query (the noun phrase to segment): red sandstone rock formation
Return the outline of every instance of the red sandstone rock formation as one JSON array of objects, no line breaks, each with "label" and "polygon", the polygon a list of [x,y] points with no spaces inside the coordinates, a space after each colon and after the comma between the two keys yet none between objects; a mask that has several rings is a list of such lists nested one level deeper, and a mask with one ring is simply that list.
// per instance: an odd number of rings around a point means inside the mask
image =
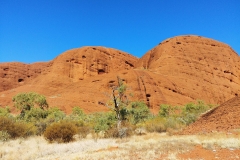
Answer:
[{"label": "red sandstone rock formation", "polygon": [[[172,105],[183,104],[200,99],[208,103],[219,104],[233,97],[237,96],[240,90],[239,56],[227,45],[217,41],[197,36],[178,36],[164,41],[144,55],[140,60],[124,52],[112,49],[101,47],[86,47],[70,50],[60,55],[52,61],[28,70],[15,67],[15,70],[9,67],[8,73],[14,74],[1,87],[0,100],[0,106],[12,105],[11,100],[12,96],[20,92],[34,91],[46,96],[50,106],[58,106],[68,113],[71,112],[71,108],[75,106],[79,106],[87,112],[103,111],[107,109],[103,104],[109,100],[108,93],[112,92],[109,87],[117,83],[117,76],[123,79],[128,87],[128,94],[132,93],[134,96],[130,99],[145,101],[154,112],[158,111],[159,105],[163,103]],[[0,75],[6,74],[5,67],[0,68]],[[29,80],[25,80],[28,75],[34,75]],[[6,62],[0,65],[6,67]],[[15,74],[17,70],[21,74]],[[34,65],[26,65],[29,67]],[[25,75],[25,77],[20,76]]]},{"label": "red sandstone rock formation", "polygon": [[138,62],[137,67],[146,69],[150,72],[154,73],[166,78],[173,83],[173,87],[167,87],[172,91],[185,97],[189,97],[189,100],[201,99],[206,101],[208,103],[220,104],[229,99],[240,94],[240,69],[239,56],[227,45],[214,40],[197,36],[178,36],[164,41],[144,55]]},{"label": "red sandstone rock formation", "polygon": [[12,89],[23,85],[30,81],[39,75],[47,66],[48,68],[49,63],[43,63],[45,62],[30,64],[31,65],[15,62],[11,62],[13,63],[1,63],[0,66],[0,92],[3,91]]}]

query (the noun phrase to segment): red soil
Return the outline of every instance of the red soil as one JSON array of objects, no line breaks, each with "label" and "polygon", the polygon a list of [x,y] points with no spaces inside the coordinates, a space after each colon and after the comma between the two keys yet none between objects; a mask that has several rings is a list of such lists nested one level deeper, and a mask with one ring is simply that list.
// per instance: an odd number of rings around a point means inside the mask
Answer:
[{"label": "red soil", "polygon": [[176,156],[180,159],[197,159],[212,160],[216,159],[229,160],[235,160],[240,158],[240,150],[238,149],[234,150],[218,148],[214,150],[206,149],[201,146],[196,146],[194,149],[186,153],[179,154]]}]

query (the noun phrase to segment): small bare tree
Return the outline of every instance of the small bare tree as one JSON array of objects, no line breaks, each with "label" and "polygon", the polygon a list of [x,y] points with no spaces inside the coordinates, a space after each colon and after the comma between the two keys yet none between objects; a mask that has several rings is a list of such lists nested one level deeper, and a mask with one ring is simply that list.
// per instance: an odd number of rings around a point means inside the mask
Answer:
[{"label": "small bare tree", "polygon": [[117,77],[118,82],[117,85],[118,86],[113,86],[111,87],[112,93],[108,96],[111,98],[110,102],[106,103],[105,105],[109,108],[113,110],[116,114],[117,122],[117,128],[120,133],[121,128],[121,124],[123,120],[126,113],[126,108],[128,104],[128,99],[126,95],[126,91],[127,87],[126,86],[121,78]]}]

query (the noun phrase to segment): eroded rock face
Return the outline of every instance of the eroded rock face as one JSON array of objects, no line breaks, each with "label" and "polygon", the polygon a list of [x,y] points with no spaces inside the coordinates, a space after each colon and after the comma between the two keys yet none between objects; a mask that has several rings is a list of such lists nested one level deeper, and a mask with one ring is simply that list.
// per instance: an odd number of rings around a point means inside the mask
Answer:
[{"label": "eroded rock face", "polygon": [[[3,66],[0,72],[3,78],[7,71],[13,75],[13,76],[3,83],[0,94],[0,105],[5,106],[7,105],[12,106],[11,100],[14,95],[20,92],[34,91],[45,95],[50,105],[59,107],[70,114],[72,106],[80,106],[86,112],[104,111],[108,109],[103,104],[110,100],[111,86],[116,85],[118,76],[123,79],[128,87],[128,95],[131,93],[134,97],[128,97],[132,100],[136,100],[145,101],[154,113],[158,112],[160,104],[182,105],[198,99],[204,100],[207,103],[220,104],[229,99],[236,96],[240,93],[240,69],[239,56],[227,45],[214,40],[197,36],[177,36],[164,41],[148,52],[140,59],[118,50],[101,47],[84,47],[67,51],[57,57],[52,61],[46,64],[28,68],[35,65],[28,65],[20,64],[24,67],[18,71],[18,67],[6,69],[6,64],[0,64]],[[25,80],[28,75],[34,75],[29,80]]]},{"label": "eroded rock face", "polygon": [[173,84],[172,87],[168,87],[171,91],[188,97],[193,100],[196,99],[200,99],[204,100],[208,103],[220,104],[229,99],[240,94],[240,69],[239,56],[227,45],[214,40],[197,36],[178,36],[164,41],[144,55],[137,63],[137,67],[149,70],[150,72],[158,74],[168,79]]},{"label": "eroded rock face", "polygon": [[116,72],[120,70],[126,70],[133,69],[138,59],[135,57],[130,55],[130,54],[120,51],[114,49],[102,47],[84,47],[82,48],[70,50],[62,54],[56,58],[53,62],[52,72],[68,77],[74,82],[85,79],[85,78],[95,76],[112,72]]},{"label": "eroded rock face", "polygon": [[5,90],[9,90],[23,85],[30,81],[36,77],[48,66],[49,66],[49,63],[45,62],[47,63],[41,62],[43,63],[26,64],[14,62],[12,63],[4,63],[0,64],[0,92]]}]

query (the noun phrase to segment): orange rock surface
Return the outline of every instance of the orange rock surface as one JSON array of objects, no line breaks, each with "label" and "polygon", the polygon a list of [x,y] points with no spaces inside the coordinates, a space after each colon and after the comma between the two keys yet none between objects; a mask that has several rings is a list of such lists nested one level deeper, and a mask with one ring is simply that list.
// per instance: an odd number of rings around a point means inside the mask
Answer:
[{"label": "orange rock surface", "polygon": [[50,62],[33,64],[29,65],[17,63],[4,63],[0,64],[0,81],[2,82],[0,88],[0,106],[13,106],[11,101],[12,97],[18,93],[31,91],[46,95],[50,106],[58,106],[69,114],[73,106],[80,106],[86,113],[108,110],[103,104],[110,100],[111,87],[117,83],[117,76],[123,79],[128,87],[127,94],[132,94],[131,100],[140,100],[145,101],[153,112],[156,113],[161,103],[174,105],[183,104],[200,99],[208,103],[220,104],[227,100],[236,96],[240,93],[240,75],[239,56],[227,45],[214,40],[198,36],[177,36],[164,41],[148,52],[143,57],[139,59],[127,53],[114,49],[99,47],[86,47],[70,50],[63,53]]}]

